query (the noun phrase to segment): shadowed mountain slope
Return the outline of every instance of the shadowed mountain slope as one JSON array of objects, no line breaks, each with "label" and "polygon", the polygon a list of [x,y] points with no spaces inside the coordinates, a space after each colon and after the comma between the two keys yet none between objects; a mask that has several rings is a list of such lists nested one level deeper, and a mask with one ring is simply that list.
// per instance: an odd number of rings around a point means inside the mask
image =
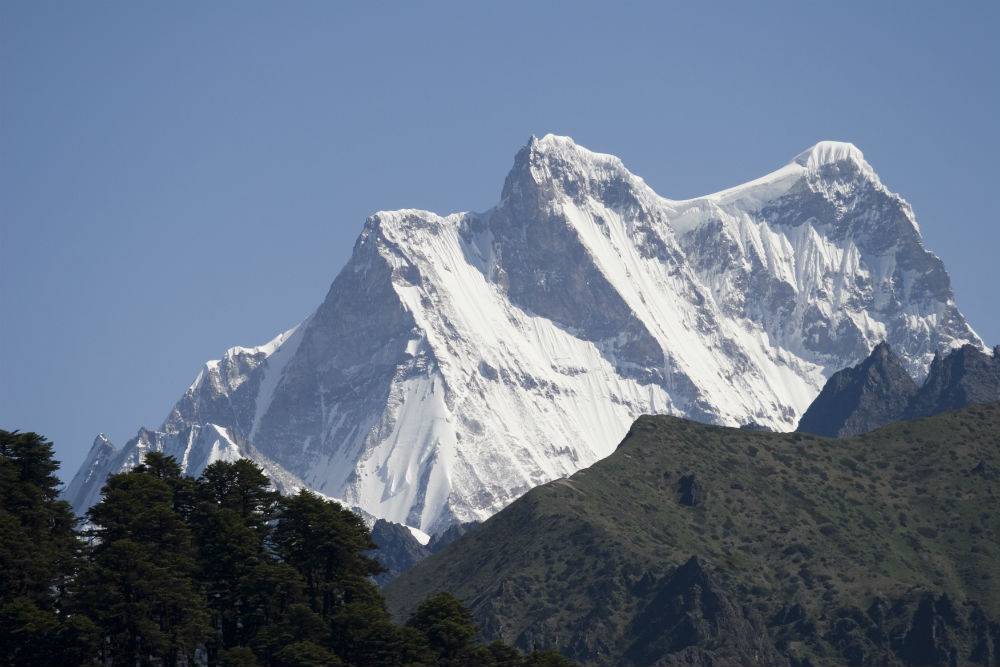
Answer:
[{"label": "shadowed mountain slope", "polygon": [[907,372],[899,358],[886,343],[879,343],[865,360],[856,366],[839,371],[830,378],[819,395],[805,412],[798,426],[799,431],[832,437],[845,437],[864,433],[897,420],[905,413],[910,401],[918,390],[918,385]]},{"label": "shadowed mountain slope", "polygon": [[503,638],[523,646],[553,647],[586,665],[872,665],[997,664],[1000,635],[1000,438],[1000,403],[991,403],[918,421],[896,423],[857,438],[828,439],[800,433],[776,434],[710,426],[667,416],[639,418],[612,456],[570,477],[536,488],[472,532],[402,575],[385,589],[392,609],[401,618],[429,593],[447,589],[469,604],[488,638]]},{"label": "shadowed mountain slope", "polygon": [[992,356],[976,346],[966,345],[951,351],[946,355],[936,354],[923,384],[918,386],[907,373],[900,359],[884,341],[875,347],[869,357],[856,366],[835,373],[827,382],[820,394],[805,412],[797,430],[829,437],[847,437],[861,434],[898,420],[926,417],[975,404],[1000,401],[1000,346],[994,349]]}]

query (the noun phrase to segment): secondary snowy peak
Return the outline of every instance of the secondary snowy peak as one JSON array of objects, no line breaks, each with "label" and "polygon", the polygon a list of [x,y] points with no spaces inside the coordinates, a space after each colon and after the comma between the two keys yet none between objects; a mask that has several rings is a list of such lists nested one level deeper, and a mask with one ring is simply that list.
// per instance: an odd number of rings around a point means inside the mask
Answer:
[{"label": "secondary snowy peak", "polygon": [[88,453],[73,479],[66,488],[65,495],[73,504],[75,508],[84,510],[97,500],[97,494],[110,470],[115,469],[113,464],[117,451],[108,437],[102,433],[96,437]]},{"label": "secondary snowy peak", "polygon": [[[187,455],[191,472],[213,456],[243,454],[267,462],[270,470],[385,519],[433,533],[454,522],[484,519],[535,485],[573,472],[607,455],[640,413],[669,413],[732,426],[749,422],[789,431],[832,372],[857,362],[879,341],[887,340],[910,372],[923,373],[937,349],[980,343],[956,307],[942,262],[924,249],[909,205],[882,185],[857,148],[824,141],[766,177],[713,195],[678,202],[661,197],[613,156],[592,152],[561,136],[533,138],[517,154],[497,205],[484,213],[437,214],[413,209],[376,213],[366,221],[350,258],[317,310],[303,323],[260,348],[234,348],[206,366],[150,442],[182,457],[192,436],[198,444]],[[114,455],[94,455],[87,480],[131,464],[146,445],[140,436]],[[79,510],[93,501],[80,483],[70,497]]]},{"label": "secondary snowy peak", "polygon": [[867,163],[861,150],[851,143],[835,141],[822,141],[796,156],[793,162],[815,172],[824,166],[843,162],[852,162],[859,167],[872,172],[871,166]]}]

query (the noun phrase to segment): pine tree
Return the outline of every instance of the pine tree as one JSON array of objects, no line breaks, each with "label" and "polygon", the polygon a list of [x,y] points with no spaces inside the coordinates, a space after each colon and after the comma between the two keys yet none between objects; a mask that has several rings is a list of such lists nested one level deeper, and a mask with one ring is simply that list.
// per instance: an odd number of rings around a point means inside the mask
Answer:
[{"label": "pine tree", "polygon": [[338,656],[326,648],[313,642],[301,641],[289,645],[282,649],[275,657],[274,664],[278,667],[341,667],[343,663]]},{"label": "pine tree", "polygon": [[282,499],[277,522],[272,539],[276,552],[282,561],[294,567],[305,579],[307,598],[312,609],[328,622],[341,606],[348,603],[370,601],[380,596],[368,578],[383,571],[381,566],[365,553],[378,546],[372,542],[369,531],[357,515],[306,490],[302,490],[298,494]]},{"label": "pine tree", "polygon": [[425,636],[441,667],[462,667],[471,661],[470,656],[475,647],[473,640],[477,632],[470,613],[460,601],[449,593],[439,593],[428,598],[420,604],[407,622],[407,626],[416,630]]},{"label": "pine tree", "polygon": [[263,661],[268,661],[285,645],[302,638],[325,640],[328,634],[325,623],[305,604],[304,581],[292,567],[285,564],[270,561],[259,564],[240,583],[240,592],[245,608],[242,618],[247,643]]},{"label": "pine tree", "polygon": [[74,577],[79,566],[83,544],[74,532],[76,521],[68,504],[58,499],[57,463],[53,458],[51,443],[38,434],[0,431],[0,582],[0,645],[6,647],[0,653],[0,661],[7,664],[57,664],[66,660],[72,661],[89,652],[96,638],[93,625],[85,616],[74,612],[72,598]]},{"label": "pine tree", "polygon": [[221,651],[217,660],[218,667],[260,667],[261,664],[254,652],[249,647],[239,646]]},{"label": "pine tree", "polygon": [[493,667],[521,667],[524,659],[520,652],[511,646],[500,641],[495,641],[484,647],[489,655],[489,664]]},{"label": "pine tree", "polygon": [[171,664],[193,655],[195,648],[208,637],[210,630],[205,602],[194,581],[196,562],[191,533],[181,512],[186,501],[179,497],[187,494],[191,486],[181,478],[179,467],[172,458],[154,455],[134,470],[110,477],[102,490],[102,500],[88,512],[95,544],[91,556],[91,564],[85,573],[84,586],[89,593],[88,601],[103,635],[102,656],[127,665],[156,659]]},{"label": "pine tree", "polygon": [[406,667],[430,666],[435,664],[435,655],[424,635],[412,628],[400,627],[394,624],[377,589],[373,587],[370,600],[352,602],[345,605],[334,615],[331,625],[331,646],[344,660],[357,667]]},{"label": "pine tree", "polygon": [[486,646],[474,642],[477,632],[467,609],[449,593],[432,596],[421,605],[404,627],[393,623],[372,577],[383,569],[369,555],[375,544],[359,516],[306,490],[284,499],[272,490],[262,470],[249,460],[211,464],[197,481],[183,476],[175,459],[153,451],[134,470],[108,477],[100,502],[88,512],[90,547],[74,531],[76,520],[67,504],[59,500],[51,444],[36,434],[0,433],[0,642],[0,664],[191,664],[196,648],[208,646],[210,664],[231,667],[339,667],[565,667],[572,664],[554,652],[536,652],[526,657],[499,641]]},{"label": "pine tree", "polygon": [[[269,526],[277,501],[277,494],[268,488],[268,479],[257,465],[244,459],[234,462],[216,462],[207,467],[195,485],[195,502],[189,517],[198,549],[198,580],[205,591],[216,631],[210,652],[213,656],[217,651],[250,644],[261,625],[257,605],[259,586],[269,587],[272,572],[266,568],[272,559],[266,551]],[[297,582],[291,586],[301,596],[301,585]],[[256,576],[264,576],[265,580],[257,583]],[[270,607],[271,603],[265,600],[264,604]]]}]

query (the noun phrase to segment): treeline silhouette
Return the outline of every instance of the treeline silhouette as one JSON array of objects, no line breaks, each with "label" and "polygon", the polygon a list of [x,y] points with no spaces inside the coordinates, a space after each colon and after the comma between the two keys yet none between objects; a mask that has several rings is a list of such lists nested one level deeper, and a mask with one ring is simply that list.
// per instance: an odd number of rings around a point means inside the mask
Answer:
[{"label": "treeline silhouette", "polygon": [[351,511],[306,490],[284,498],[270,488],[264,471],[249,460],[213,463],[196,479],[182,475],[177,460],[152,451],[132,470],[110,477],[81,528],[69,505],[61,499],[51,443],[37,433],[0,432],[0,661],[7,665],[154,665],[418,667],[563,667],[571,664],[555,652],[536,652],[526,655],[503,643],[480,644],[469,611],[450,594],[430,596],[403,626],[393,622],[371,577],[382,570],[369,553],[375,546],[363,521]]}]

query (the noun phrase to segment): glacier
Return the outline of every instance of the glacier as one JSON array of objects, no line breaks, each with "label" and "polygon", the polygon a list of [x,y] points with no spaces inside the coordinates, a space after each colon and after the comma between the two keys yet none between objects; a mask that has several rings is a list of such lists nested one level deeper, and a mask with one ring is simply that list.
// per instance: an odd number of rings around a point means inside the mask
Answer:
[{"label": "glacier", "polygon": [[589,151],[565,136],[533,138],[518,152],[495,208],[443,216],[420,210],[382,211],[368,218],[347,263],[335,279],[323,303],[300,324],[260,347],[236,347],[207,363],[157,431],[143,429],[119,450],[100,436],[65,494],[79,513],[96,501],[105,476],[134,466],[150,448],[175,455],[190,475],[216,460],[247,456],[261,463],[281,491],[307,487],[363,511],[432,535],[457,522],[485,519],[534,486],[571,473],[609,454],[640,414],[665,413],[728,426],[751,422],[790,431],[831,374],[862,359],[880,340],[889,342],[912,374],[922,376],[937,350],[982,342],[959,312],[943,262],[924,248],[912,208],[884,186],[857,146],[823,141],[761,179],[689,201],[663,198],[613,156]]}]

